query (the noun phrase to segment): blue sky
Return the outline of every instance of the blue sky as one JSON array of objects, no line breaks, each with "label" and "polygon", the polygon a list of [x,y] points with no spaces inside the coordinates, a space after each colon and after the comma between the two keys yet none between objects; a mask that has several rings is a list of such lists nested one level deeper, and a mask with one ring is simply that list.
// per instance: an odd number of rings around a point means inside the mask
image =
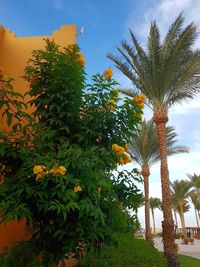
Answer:
[{"label": "blue sky", "polygon": [[[178,14],[183,10],[187,23],[195,20],[200,30],[200,1],[194,0],[88,0],[0,0],[0,22],[4,27],[9,28],[18,36],[49,35],[55,30],[59,29],[62,24],[76,24],[79,30],[84,26],[84,33],[78,36],[78,43],[86,59],[86,71],[89,76],[98,72],[102,72],[109,66],[113,67],[115,77],[122,87],[131,87],[131,83],[115,68],[110,60],[106,58],[106,53],[111,52],[117,55],[116,46],[120,46],[120,42],[124,39],[129,40],[128,30],[130,27],[141,43],[145,45],[146,38],[147,40],[149,27],[152,20],[156,19],[161,30],[161,37],[165,34],[169,26]],[[169,112],[170,124],[176,127],[179,143],[185,145],[189,146],[191,150],[189,154],[184,154],[170,158],[169,163],[171,180],[178,179],[185,179],[188,173],[192,174],[195,172],[200,175],[200,126],[199,122],[200,114],[200,97],[187,104],[175,107]],[[159,170],[159,163],[153,167],[151,172],[150,195],[153,197],[161,197]],[[192,211],[186,216],[186,225],[196,225],[194,214]],[[156,210],[156,221],[157,227],[160,227],[160,223],[162,216],[160,212]],[[144,212],[141,208],[139,215],[141,222],[144,221]],[[195,44],[195,47],[200,47],[200,36]],[[151,117],[151,113],[146,110],[145,115],[146,118]],[[131,164],[127,167],[130,169],[135,165]]]}]

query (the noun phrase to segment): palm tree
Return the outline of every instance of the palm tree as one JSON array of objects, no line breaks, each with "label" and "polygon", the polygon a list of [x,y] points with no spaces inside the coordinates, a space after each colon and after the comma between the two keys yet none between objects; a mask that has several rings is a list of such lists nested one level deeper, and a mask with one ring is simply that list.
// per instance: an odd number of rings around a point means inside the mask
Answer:
[{"label": "palm tree", "polygon": [[187,175],[190,180],[192,186],[199,196],[200,196],[200,175],[196,175],[195,173],[192,175],[189,174]]},{"label": "palm tree", "polygon": [[[190,194],[190,199],[194,207],[197,224],[197,227],[199,227],[200,225],[199,226],[200,214],[200,201],[198,193],[194,191],[193,190]],[[199,219],[198,217],[199,215]]]},{"label": "palm tree", "polygon": [[176,228],[178,228],[178,223],[177,216],[176,212],[177,214],[177,202],[175,197],[172,193],[171,195],[172,208],[173,214],[174,212],[174,217]]},{"label": "palm tree", "polygon": [[[199,205],[200,201],[200,175],[196,175],[194,172],[194,175],[192,175],[188,174],[188,179],[189,177],[193,190],[194,188],[194,192],[197,194],[196,198],[197,198],[195,202],[197,203],[195,203],[197,206],[198,208],[200,204]],[[196,208],[198,209],[195,209],[195,215],[196,213],[197,211],[198,213],[199,219],[200,221],[200,209]]]},{"label": "palm tree", "polygon": [[182,232],[185,237],[186,237],[185,219],[184,216],[184,208],[185,210],[188,206],[188,203],[187,198],[190,196],[191,184],[188,180],[176,180],[172,183],[171,184],[171,193],[172,197],[174,200],[176,208],[177,211],[179,212],[181,221],[182,228]]},{"label": "palm tree", "polygon": [[152,196],[149,200],[149,205],[151,210],[153,223],[153,234],[157,234],[156,233],[155,221],[154,210],[157,208],[161,209],[161,200],[158,198],[152,198]]},{"label": "palm tree", "polygon": [[[149,203],[149,183],[150,169],[152,165],[156,163],[160,160],[158,139],[157,138],[155,126],[152,120],[146,121],[144,120],[141,124],[138,132],[136,132],[130,141],[129,145],[130,149],[130,154],[131,158],[135,160],[139,164],[141,168],[141,173],[143,177],[144,181],[145,213],[145,236],[148,241],[152,242],[150,226]],[[169,126],[166,128],[167,134],[167,145],[168,155],[173,155],[178,153],[189,152],[188,148],[184,146],[177,146],[176,144],[177,140],[176,139],[177,135],[174,128]]]},{"label": "palm tree", "polygon": [[170,107],[177,103],[187,100],[192,99],[200,89],[200,79],[199,75],[200,71],[200,51],[191,49],[197,36],[197,31],[196,24],[192,23],[183,28],[184,19],[181,13],[171,26],[165,38],[161,41],[159,30],[156,22],[152,22],[146,50],[140,45],[132,31],[130,30],[133,46],[129,45],[126,41],[122,41],[122,47],[118,49],[121,57],[116,57],[109,53],[108,56],[116,65],[133,83],[134,89],[122,90],[127,94],[132,96],[141,92],[147,96],[147,104],[153,111],[153,120],[156,125],[156,129],[160,148],[161,168],[161,181],[162,191],[163,213],[164,218],[163,225],[163,234],[164,252],[170,267],[174,267],[179,266],[173,231],[174,229],[171,206],[170,188],[167,155],[166,128],[166,124],[168,120],[168,111]]}]

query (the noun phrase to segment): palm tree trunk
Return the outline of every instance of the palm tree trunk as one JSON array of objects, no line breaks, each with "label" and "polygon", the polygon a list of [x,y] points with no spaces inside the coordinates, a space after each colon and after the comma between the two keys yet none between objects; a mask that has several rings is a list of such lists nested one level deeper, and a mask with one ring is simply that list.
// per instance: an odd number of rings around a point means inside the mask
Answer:
[{"label": "palm tree trunk", "polygon": [[162,223],[163,235],[164,253],[167,259],[169,267],[180,267],[176,249],[174,231],[174,226],[172,214],[172,209],[170,191],[169,173],[168,169],[167,152],[166,126],[168,119],[166,112],[159,111],[154,113],[153,119],[156,125],[156,129],[158,138],[160,152],[161,168],[161,177],[162,197],[162,201],[163,215],[164,219]]},{"label": "palm tree trunk", "polygon": [[149,179],[150,171],[148,167],[142,166],[142,172],[141,172],[144,179],[144,188],[145,206],[145,236],[146,240],[147,240],[152,243],[152,240],[150,226],[150,215],[149,198]]},{"label": "palm tree trunk", "polygon": [[176,211],[173,207],[174,217],[176,225],[177,229],[178,227],[178,223]]},{"label": "palm tree trunk", "polygon": [[196,208],[194,208],[195,212],[196,219],[197,223],[197,227],[199,227],[199,223],[198,214]]},{"label": "palm tree trunk", "polygon": [[153,233],[155,236],[156,232],[155,221],[154,210],[155,209],[151,209],[152,214],[153,226]]},{"label": "palm tree trunk", "polygon": [[184,236],[185,239],[187,237],[186,232],[185,224],[184,213],[183,205],[180,205],[180,215],[182,227],[182,233]]}]

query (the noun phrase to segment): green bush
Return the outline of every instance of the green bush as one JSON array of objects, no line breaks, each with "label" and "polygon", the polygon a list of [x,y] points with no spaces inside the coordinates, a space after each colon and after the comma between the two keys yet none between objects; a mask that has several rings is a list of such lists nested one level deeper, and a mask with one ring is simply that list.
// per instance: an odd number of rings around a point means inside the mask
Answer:
[{"label": "green bush", "polygon": [[[126,145],[134,132],[137,128],[142,110],[135,105],[134,101],[126,98],[121,99],[116,88],[117,84],[112,78],[110,68],[105,75],[96,74],[91,79],[91,84],[86,84],[83,62],[77,61],[80,57],[79,48],[75,46],[72,54],[68,48],[63,49],[47,40],[45,50],[35,50],[25,71],[25,78],[30,84],[29,94],[32,98],[31,103],[35,108],[33,115],[37,121],[32,130],[33,135],[30,143],[19,146],[7,145],[0,142],[0,153],[6,164],[10,156],[12,164],[5,172],[4,182],[0,187],[0,212],[2,212],[2,223],[15,219],[20,220],[25,219],[32,235],[31,242],[37,255],[41,254],[53,263],[58,261],[67,254],[74,253],[78,258],[80,254],[79,245],[84,245],[88,250],[92,247],[97,247],[101,244],[110,242],[114,232],[131,231],[138,227],[137,217],[129,218],[126,209],[137,210],[142,200],[142,195],[135,185],[135,180],[140,180],[138,173],[134,172],[116,172],[117,165],[130,162]],[[122,206],[121,212],[118,206]],[[12,154],[7,153],[11,150]]]},{"label": "green bush", "polygon": [[166,261],[162,255],[150,244],[144,240],[135,239],[131,236],[127,235],[121,235],[116,238],[116,246],[106,246],[98,251],[89,254],[82,259],[76,266],[77,267],[135,267],[166,267],[167,265]]},{"label": "green bush", "polygon": [[[6,249],[0,254],[0,266],[3,267],[42,267],[44,266],[42,262],[42,257],[37,255],[34,251],[31,243],[26,241],[22,241],[14,243],[11,251]],[[53,265],[46,264],[45,266],[47,267],[51,267]]]}]

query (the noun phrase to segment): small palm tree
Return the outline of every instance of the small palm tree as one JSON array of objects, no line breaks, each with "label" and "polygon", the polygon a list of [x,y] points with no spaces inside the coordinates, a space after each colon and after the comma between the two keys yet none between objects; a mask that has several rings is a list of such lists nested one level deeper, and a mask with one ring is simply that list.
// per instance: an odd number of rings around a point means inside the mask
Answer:
[{"label": "small palm tree", "polygon": [[198,193],[194,191],[193,190],[190,194],[190,199],[194,207],[197,224],[197,227],[199,227],[200,225],[199,226],[200,214],[200,201]]},{"label": "small palm tree", "polygon": [[199,196],[200,196],[200,175],[196,175],[195,173],[192,175],[189,174],[187,175],[190,180],[192,186]]},{"label": "small palm tree", "polygon": [[132,82],[135,87],[132,89],[124,90],[124,93],[132,96],[141,92],[146,95],[147,99],[146,103],[153,111],[153,119],[156,125],[156,129],[160,148],[161,168],[161,180],[162,192],[163,214],[164,218],[163,225],[163,234],[164,252],[170,267],[175,267],[179,266],[174,237],[173,233],[174,229],[171,205],[170,188],[167,155],[166,128],[166,124],[168,120],[168,111],[171,106],[193,98],[200,91],[200,51],[192,48],[197,36],[197,27],[193,22],[187,26],[183,27],[184,20],[182,14],[180,14],[169,29],[165,38],[161,41],[159,29],[155,21],[151,24],[146,51],[140,44],[131,30],[130,31],[132,42],[132,46],[125,41],[122,42],[122,47],[118,49],[120,58],[108,53],[108,57],[116,64],[117,68],[123,72]]},{"label": "small palm tree", "polygon": [[161,200],[158,198],[152,198],[152,196],[149,200],[149,204],[151,211],[152,215],[153,227],[153,234],[157,234],[156,233],[155,221],[154,210],[157,208],[161,209]]},{"label": "small palm tree", "polygon": [[[130,156],[140,165],[141,169],[141,173],[143,177],[144,181],[145,211],[145,236],[148,241],[152,242],[150,226],[149,203],[149,184],[150,168],[156,163],[160,160],[159,149],[159,145],[156,132],[155,126],[152,120],[146,122],[145,119],[141,124],[138,131],[131,139],[129,144],[130,150]],[[166,128],[167,134],[167,149],[168,155],[173,155],[178,153],[189,152],[188,148],[184,146],[177,146],[176,144],[177,140],[176,139],[177,135],[174,128],[169,126]]]},{"label": "small palm tree", "polygon": [[[200,175],[198,175],[194,173],[193,175],[188,174],[188,177],[190,180],[194,193],[196,193],[196,197],[194,194],[193,196],[193,200],[191,199],[193,203],[194,204],[199,208],[200,203]],[[200,219],[200,209],[198,208],[197,208],[196,210],[195,208],[195,214],[198,213],[199,221]],[[194,203],[193,201],[194,199]]]},{"label": "small palm tree", "polygon": [[188,206],[188,202],[187,200],[190,195],[191,187],[191,183],[187,180],[176,180],[172,183],[171,184],[171,194],[175,204],[176,208],[177,211],[179,212],[182,226],[182,232],[185,237],[186,237],[186,230],[185,226],[184,209]]}]

